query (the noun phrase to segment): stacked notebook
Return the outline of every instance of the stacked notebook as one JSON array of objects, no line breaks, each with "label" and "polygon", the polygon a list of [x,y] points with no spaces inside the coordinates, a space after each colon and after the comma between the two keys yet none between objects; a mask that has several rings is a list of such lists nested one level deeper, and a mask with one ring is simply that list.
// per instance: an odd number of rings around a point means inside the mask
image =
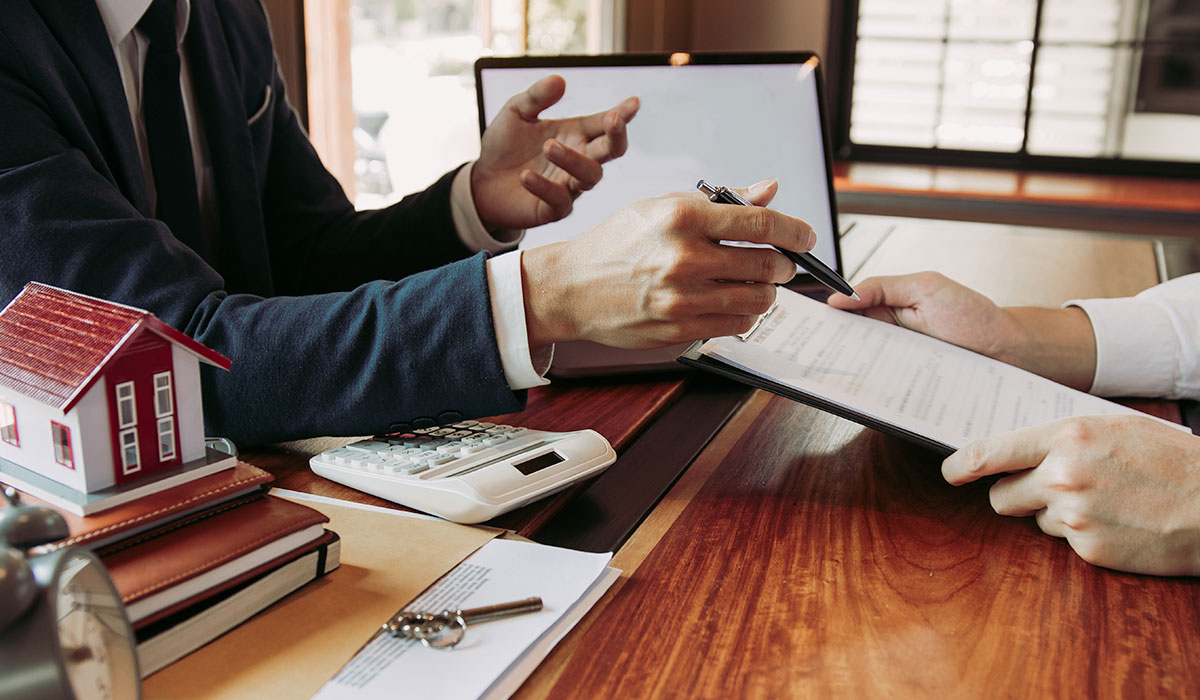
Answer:
[{"label": "stacked notebook", "polygon": [[323,527],[329,518],[310,507],[266,494],[271,475],[241,461],[234,467],[88,517],[65,514],[71,534],[67,539],[41,547],[42,552],[66,546],[82,546],[94,550],[102,559],[122,597],[138,640],[141,671],[145,677],[216,638],[293,591],[339,566],[339,537]]}]

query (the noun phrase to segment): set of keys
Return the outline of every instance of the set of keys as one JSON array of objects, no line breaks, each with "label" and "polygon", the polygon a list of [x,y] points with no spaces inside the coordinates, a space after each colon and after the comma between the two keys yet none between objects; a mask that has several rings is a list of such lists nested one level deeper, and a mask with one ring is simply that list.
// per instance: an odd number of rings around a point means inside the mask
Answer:
[{"label": "set of keys", "polygon": [[542,610],[543,604],[540,597],[533,597],[519,601],[460,610],[444,610],[438,613],[417,612],[401,610],[383,624],[381,631],[395,637],[402,637],[418,641],[428,648],[449,649],[454,647],[464,639],[468,625],[482,623],[535,612]]}]

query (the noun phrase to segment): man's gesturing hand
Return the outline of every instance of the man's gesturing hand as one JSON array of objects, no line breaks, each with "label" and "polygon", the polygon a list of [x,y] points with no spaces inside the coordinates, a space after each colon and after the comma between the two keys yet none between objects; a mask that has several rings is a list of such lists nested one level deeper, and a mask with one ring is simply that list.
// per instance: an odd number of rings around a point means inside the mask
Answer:
[{"label": "man's gesturing hand", "polygon": [[[721,240],[765,243],[800,252],[811,249],[816,238],[809,224],[761,206],[743,207],[711,203],[697,192],[634,202],[577,240],[525,250],[522,260],[528,333],[531,348],[565,340],[585,339],[620,347],[637,348],[656,347],[684,341],[744,332],[775,301],[775,285],[792,279],[796,266],[776,250],[722,245]],[[756,205],[768,203],[778,187],[772,180],[743,192]]]},{"label": "man's gesturing hand", "polygon": [[539,80],[524,92],[510,98],[483,134],[480,155],[471,172],[471,190],[480,219],[488,230],[529,228],[561,219],[571,212],[574,199],[597,184],[602,176],[602,164],[624,154],[627,147],[626,125],[640,108],[637,98],[629,98],[609,110],[586,116],[553,120],[539,119],[540,113],[560,100],[567,87],[562,77],[554,75]]},{"label": "man's gesturing hand", "polygon": [[989,475],[1010,473],[990,487],[991,504],[998,514],[1014,516],[1034,515],[1040,528],[1048,534],[1066,539],[1074,550],[1087,562],[1119,570],[1160,575],[1200,575],[1200,438],[1145,417],[1124,415],[1063,419],[975,442],[944,460],[941,472],[950,484],[961,485]]}]

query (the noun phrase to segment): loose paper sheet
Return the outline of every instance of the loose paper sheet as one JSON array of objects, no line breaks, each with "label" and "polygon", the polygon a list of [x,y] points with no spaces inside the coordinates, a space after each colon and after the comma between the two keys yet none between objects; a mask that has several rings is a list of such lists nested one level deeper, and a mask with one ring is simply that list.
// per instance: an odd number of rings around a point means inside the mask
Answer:
[{"label": "loose paper sheet", "polygon": [[500,530],[466,526],[407,513],[276,490],[272,493],[307,504],[331,518],[328,528],[341,536],[341,567],[308,585],[213,642],[147,678],[143,686],[144,697],[181,700],[193,698],[309,698],[344,665],[383,622],[480,547],[498,535]]},{"label": "loose paper sheet", "polygon": [[712,339],[702,345],[700,352],[764,378],[828,400],[850,410],[911,431],[957,449],[977,439],[1068,416],[1100,414],[1137,414],[1141,412],[1070,388],[1021,369],[913,331],[840,310],[782,288],[778,294],[778,307],[746,341],[731,337]]},{"label": "loose paper sheet", "polygon": [[611,554],[592,554],[532,543],[496,539],[486,544],[407,608],[433,612],[508,602],[536,596],[543,598],[543,611],[470,626],[461,644],[450,650],[429,649],[414,641],[382,635],[366,646],[318,695],[317,700],[388,700],[401,697],[473,700],[482,696],[504,697],[515,690],[535,665],[587,610],[615,578],[616,571],[607,567]]}]

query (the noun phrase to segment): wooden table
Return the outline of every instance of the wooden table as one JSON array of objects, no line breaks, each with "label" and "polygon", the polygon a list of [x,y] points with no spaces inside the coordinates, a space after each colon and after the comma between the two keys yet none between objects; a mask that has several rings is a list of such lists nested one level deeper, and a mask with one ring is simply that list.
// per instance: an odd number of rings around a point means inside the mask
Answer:
[{"label": "wooden table", "polygon": [[[757,393],[741,408],[613,559],[625,573],[614,589],[524,685],[518,697],[964,697],[1176,697],[1200,694],[1200,580],[1143,577],[1094,567],[1080,559],[1064,541],[1041,534],[1032,518],[1006,518],[993,513],[986,493],[993,479],[955,489],[940,477],[940,458],[916,446],[779,397]],[[1132,289],[1108,289],[1114,273],[1138,252],[1111,240],[1075,237],[1093,255],[1074,282],[1081,296],[1131,293],[1156,281],[1152,268],[1126,278]],[[996,282],[994,261],[956,267],[955,274],[966,282]],[[875,273],[900,273],[916,262],[898,254],[887,260],[870,259]],[[1178,421],[1177,405],[1165,402],[1138,402],[1137,407]],[[1059,278],[1069,278],[1081,251],[1065,251]],[[1025,295],[1037,279],[1010,277]],[[993,235],[982,228],[962,235]]]},{"label": "wooden table", "polygon": [[[684,471],[680,464],[660,477],[665,496],[638,522],[619,532],[615,564],[623,576],[517,693],[521,698],[764,697],[1179,697],[1200,693],[1200,581],[1123,574],[1086,564],[1064,542],[1041,534],[1032,519],[998,517],[988,505],[987,482],[954,488],[941,479],[939,458],[916,446],[782,398],[725,386],[735,400],[723,404],[733,416],[712,418],[719,430]],[[620,479],[663,467],[640,450],[661,423],[697,420],[713,411],[673,415],[693,391],[715,391],[696,377],[561,383],[531,391],[528,411],[505,420],[547,429],[597,426],[622,452],[613,499],[636,499],[636,489],[621,490]],[[276,473],[282,486],[378,502],[310,475],[304,458],[319,446],[292,445],[249,454],[251,461]],[[550,518],[528,510],[509,525],[537,539],[558,531],[547,522],[582,517],[570,509],[602,481],[552,504]],[[1173,404],[1141,404],[1170,417]]]},{"label": "wooden table", "polygon": [[1164,697],[1194,694],[1200,687],[1200,581],[1161,579],[1113,572],[1083,563],[1064,542],[1042,535],[1032,520],[999,517],[988,507],[987,482],[955,489],[941,479],[938,459],[915,446],[778,397],[758,394],[747,403],[613,560],[625,573],[615,589],[524,686],[520,697],[845,697],[1009,696],[1014,697]]}]

